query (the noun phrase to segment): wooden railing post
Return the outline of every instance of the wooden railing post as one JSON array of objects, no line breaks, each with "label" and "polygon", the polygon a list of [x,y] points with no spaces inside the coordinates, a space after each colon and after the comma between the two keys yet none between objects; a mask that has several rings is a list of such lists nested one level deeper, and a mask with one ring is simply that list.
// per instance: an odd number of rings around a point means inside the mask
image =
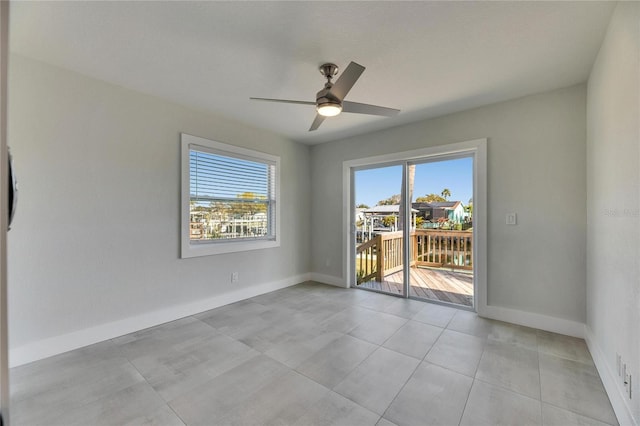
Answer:
[{"label": "wooden railing post", "polygon": [[418,239],[417,235],[414,230],[410,235],[412,244],[410,246],[412,251],[411,251],[410,255],[411,259],[410,262],[410,266],[414,266],[416,264],[418,257]]},{"label": "wooden railing post", "polygon": [[376,248],[376,282],[383,282],[384,272],[384,249],[382,241],[382,235],[378,234],[375,238],[376,242],[375,244]]}]

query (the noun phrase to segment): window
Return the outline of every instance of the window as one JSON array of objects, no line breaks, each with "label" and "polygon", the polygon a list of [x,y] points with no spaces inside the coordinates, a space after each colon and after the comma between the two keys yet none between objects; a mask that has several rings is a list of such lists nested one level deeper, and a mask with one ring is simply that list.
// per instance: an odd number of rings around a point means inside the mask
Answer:
[{"label": "window", "polygon": [[279,187],[279,157],[185,134],[182,134],[182,221],[181,225],[182,254],[183,258],[274,247],[279,246],[279,206],[278,199]]}]

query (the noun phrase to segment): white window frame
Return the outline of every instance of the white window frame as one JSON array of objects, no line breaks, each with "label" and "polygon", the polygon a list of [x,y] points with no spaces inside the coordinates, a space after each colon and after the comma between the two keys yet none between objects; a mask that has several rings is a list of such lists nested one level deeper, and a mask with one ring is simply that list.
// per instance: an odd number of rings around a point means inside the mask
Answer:
[{"label": "white window frame", "polygon": [[[187,258],[270,248],[280,247],[280,157],[265,153],[219,142],[183,133],[181,133],[181,258]],[[190,149],[191,145],[215,151],[221,155],[227,154],[231,157],[244,158],[249,160],[270,162],[275,164],[275,234],[273,239],[232,239],[191,242],[190,237]]]}]

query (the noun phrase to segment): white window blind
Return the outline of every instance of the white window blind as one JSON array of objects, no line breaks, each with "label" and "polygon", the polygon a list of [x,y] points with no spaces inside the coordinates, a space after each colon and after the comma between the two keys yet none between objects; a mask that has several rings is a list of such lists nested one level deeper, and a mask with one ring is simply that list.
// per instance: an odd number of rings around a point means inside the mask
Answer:
[{"label": "white window blind", "polygon": [[[215,253],[257,248],[262,246],[249,247],[238,243],[265,242],[275,242],[277,238],[277,170],[280,159],[269,155],[183,134],[183,202],[188,202],[183,219],[183,257],[191,257],[185,254],[185,250],[207,246],[216,245]],[[219,249],[226,245],[235,247],[231,249]],[[188,200],[185,195],[184,191],[188,191]]]},{"label": "white window blind", "polygon": [[275,163],[263,160],[244,158],[236,155],[232,156],[227,153],[222,154],[196,145],[190,145],[190,210],[193,221],[199,224],[200,232],[192,232],[190,239],[195,240],[210,240],[248,238],[274,238],[275,232],[274,214],[275,200]]}]

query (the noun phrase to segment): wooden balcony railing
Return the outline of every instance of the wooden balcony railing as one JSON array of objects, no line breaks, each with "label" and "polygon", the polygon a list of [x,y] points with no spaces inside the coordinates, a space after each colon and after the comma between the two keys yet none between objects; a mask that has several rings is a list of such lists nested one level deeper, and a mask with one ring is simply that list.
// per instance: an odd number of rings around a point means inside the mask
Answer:
[{"label": "wooden balcony railing", "polygon": [[374,277],[376,281],[380,281],[381,275],[378,274],[383,272],[382,265],[377,262],[383,258],[381,256],[377,256],[378,247],[380,247],[381,236],[379,235],[361,244],[357,248],[356,262],[357,276],[357,284],[369,281]]},{"label": "wooden balcony railing", "polygon": [[[451,231],[418,229],[410,233],[411,243],[411,252],[410,266],[424,266],[471,270],[473,269],[473,233],[469,231]],[[370,240],[357,246],[356,253],[357,284],[374,279],[380,283],[385,276],[403,269],[403,232],[382,232]]]},{"label": "wooden balcony railing", "polygon": [[445,267],[453,269],[458,269],[473,270],[473,232],[469,231],[416,230],[412,235],[413,239],[413,257],[417,265],[422,266]]}]

